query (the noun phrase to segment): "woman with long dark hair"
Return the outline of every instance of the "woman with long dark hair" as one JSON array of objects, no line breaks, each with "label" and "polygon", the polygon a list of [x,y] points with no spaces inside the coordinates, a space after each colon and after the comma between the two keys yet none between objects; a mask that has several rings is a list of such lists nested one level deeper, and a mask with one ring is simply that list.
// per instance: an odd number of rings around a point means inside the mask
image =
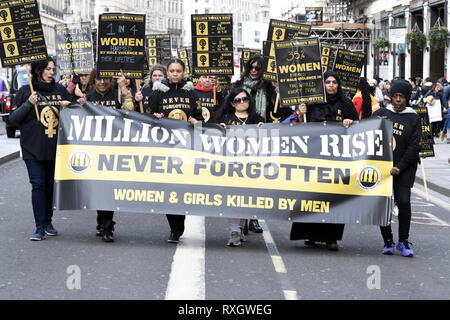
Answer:
[{"label": "woman with long dark hair", "polygon": [[[353,122],[359,118],[355,108],[351,100],[346,96],[341,87],[340,77],[332,71],[327,71],[324,76],[327,102],[308,106],[307,111],[307,118],[308,122],[341,122],[346,128],[350,127]],[[314,245],[318,242],[325,242],[328,250],[335,251],[339,249],[337,242],[342,240],[345,225],[341,224],[328,224],[306,223],[294,223],[291,232],[291,240],[306,240],[305,245]],[[306,106],[302,105],[303,109]]]},{"label": "woman with long dark hair", "polygon": [[[168,63],[167,70],[168,78],[160,82],[156,82],[153,86],[153,92],[149,102],[150,113],[158,119],[168,118],[169,119],[187,121],[194,125],[199,121],[203,121],[202,112],[202,107],[199,100],[194,91],[194,87],[193,83],[184,79],[185,65],[183,61],[179,59],[173,59]],[[168,242],[171,243],[178,243],[185,230],[185,216],[177,215],[168,215],[167,218],[171,229],[171,233]]]},{"label": "woman with long dark hair", "polygon": [[[226,98],[223,106],[224,114],[220,122],[225,128],[230,125],[241,125],[256,124],[261,125],[265,122],[261,116],[257,114],[254,102],[249,93],[243,88],[234,88]],[[228,219],[230,232],[230,239],[226,246],[235,247],[241,246],[242,242],[245,241],[244,232],[246,221],[246,219],[233,219]]]},{"label": "woman with long dark hair", "polygon": [[360,119],[365,119],[370,118],[372,114],[380,108],[379,104],[375,98],[371,93],[371,88],[365,77],[361,77],[358,85],[357,92],[353,99],[353,102],[358,113]]},{"label": "woman with long dark hair", "polygon": [[[12,124],[21,130],[21,145],[23,156],[28,172],[30,182],[32,186],[32,203],[36,229],[29,240],[36,241],[44,240],[46,236],[56,236],[59,232],[52,226],[53,210],[53,189],[58,127],[60,111],[65,108],[71,103],[72,99],[66,88],[55,82],[55,61],[50,57],[43,61],[35,62],[31,65],[33,91],[29,85],[23,86],[14,98],[12,111],[9,119]],[[37,106],[37,114],[34,107]]]}]

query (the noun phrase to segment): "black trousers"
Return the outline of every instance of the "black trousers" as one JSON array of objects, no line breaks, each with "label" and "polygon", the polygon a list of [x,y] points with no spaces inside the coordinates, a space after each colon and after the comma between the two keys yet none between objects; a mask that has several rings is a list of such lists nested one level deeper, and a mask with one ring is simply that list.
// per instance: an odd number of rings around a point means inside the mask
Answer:
[{"label": "black trousers", "polygon": [[[399,241],[402,242],[407,241],[409,238],[411,219],[412,214],[411,207],[411,188],[406,186],[394,185],[394,200],[397,205],[399,210],[399,214],[398,218],[399,222]],[[384,241],[391,240],[393,239],[392,229],[390,225],[386,227],[381,227],[381,231]]]},{"label": "black trousers", "polygon": [[98,225],[102,225],[106,220],[111,221],[113,220],[114,212],[115,211],[97,211],[97,219]]},{"label": "black trousers", "polygon": [[185,222],[186,216],[178,215],[167,215],[167,219],[168,221],[172,232],[181,236],[184,233],[185,229]]}]

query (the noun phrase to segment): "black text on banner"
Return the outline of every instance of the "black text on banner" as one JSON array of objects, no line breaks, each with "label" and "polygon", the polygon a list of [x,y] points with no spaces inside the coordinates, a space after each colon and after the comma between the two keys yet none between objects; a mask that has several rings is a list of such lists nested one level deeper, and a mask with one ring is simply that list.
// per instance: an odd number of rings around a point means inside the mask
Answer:
[{"label": "black text on banner", "polygon": [[252,126],[237,126],[226,130],[216,124],[195,128],[181,121],[166,120],[158,121],[144,115],[105,108],[88,103],[86,105],[67,109],[62,112],[57,154],[55,206],[59,210],[111,210],[116,211],[199,215],[217,217],[279,219],[306,222],[348,223],[385,225],[389,222],[392,203],[392,177],[390,173],[392,166],[392,122],[382,119],[372,119],[353,126],[351,133],[340,125],[316,123],[297,125],[267,124],[262,127]]}]

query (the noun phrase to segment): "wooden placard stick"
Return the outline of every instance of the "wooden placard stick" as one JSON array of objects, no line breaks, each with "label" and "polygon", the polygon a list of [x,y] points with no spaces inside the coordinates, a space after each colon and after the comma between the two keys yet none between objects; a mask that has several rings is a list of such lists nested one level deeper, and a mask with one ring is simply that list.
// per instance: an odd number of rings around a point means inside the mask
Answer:
[{"label": "wooden placard stick", "polygon": [[214,95],[214,105],[218,104],[217,103],[217,88],[218,87],[214,86],[214,91],[213,89]]},{"label": "wooden placard stick", "polygon": [[423,178],[425,190],[426,195],[426,199],[427,201],[431,200],[429,198],[429,194],[428,190],[427,181],[425,173],[424,162],[424,158],[422,158],[421,165]]},{"label": "wooden placard stick", "polygon": [[[135,79],[135,82],[137,91],[141,91],[141,83],[139,79]],[[139,106],[140,104],[140,111],[143,115],[144,112],[143,103],[143,101],[140,101]]]},{"label": "wooden placard stick", "polygon": [[[30,87],[31,91],[31,93],[34,93],[34,89],[33,87],[32,80],[28,65],[26,64],[25,66],[27,73]],[[40,121],[39,111],[37,105],[37,104],[34,105],[35,109],[36,115],[38,121]]]}]

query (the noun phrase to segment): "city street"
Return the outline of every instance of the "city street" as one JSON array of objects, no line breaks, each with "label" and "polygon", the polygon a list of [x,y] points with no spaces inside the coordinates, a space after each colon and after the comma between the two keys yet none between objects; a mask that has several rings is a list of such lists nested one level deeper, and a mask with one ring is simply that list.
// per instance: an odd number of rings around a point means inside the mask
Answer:
[{"label": "city street", "polygon": [[[108,245],[95,236],[96,212],[55,212],[54,224],[61,235],[41,242],[30,242],[29,237],[35,229],[31,204],[31,189],[23,161],[18,159],[0,165],[0,254],[2,261],[0,265],[0,299],[139,299],[162,300],[166,299],[187,300],[274,300],[297,299],[301,300],[380,299],[449,299],[450,271],[448,267],[450,260],[448,241],[450,234],[450,212],[448,208],[448,198],[430,191],[430,202],[426,201],[422,186],[416,184],[413,194],[413,219],[410,241],[414,243],[415,258],[403,258],[397,251],[395,256],[382,256],[381,251],[383,244],[378,227],[347,225],[339,252],[329,252],[323,247],[306,247],[302,241],[294,242],[289,240],[290,223],[274,221],[261,222],[265,230],[264,237],[251,232],[242,248],[226,248],[228,237],[227,220],[189,217],[187,221],[187,231],[178,247],[167,243],[169,228],[164,215],[116,213],[116,242]],[[394,222],[394,235],[398,225]]]}]

